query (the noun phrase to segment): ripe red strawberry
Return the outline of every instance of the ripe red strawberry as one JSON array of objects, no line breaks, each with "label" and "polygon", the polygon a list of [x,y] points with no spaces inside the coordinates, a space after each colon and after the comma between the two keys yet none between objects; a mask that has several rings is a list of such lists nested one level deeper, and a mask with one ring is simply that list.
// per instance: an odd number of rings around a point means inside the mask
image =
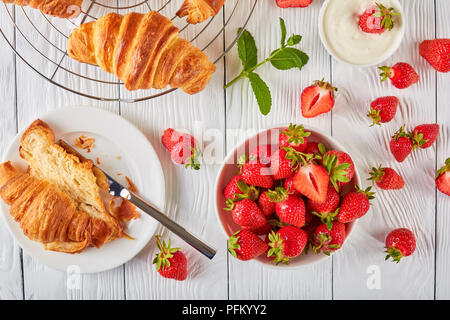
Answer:
[{"label": "ripe red strawberry", "polygon": [[340,192],[339,191],[342,186],[348,183],[352,180],[355,173],[355,167],[352,158],[346,153],[342,151],[330,150],[324,154],[322,160],[322,164],[329,174],[330,180],[336,191]]},{"label": "ripe red strawberry", "polygon": [[346,236],[345,224],[333,220],[331,230],[328,228],[326,224],[320,224],[315,230],[312,236],[313,248],[315,253],[319,253],[322,252],[327,255],[330,255],[330,252],[335,251],[341,248],[345,240]]},{"label": "ripe red strawberry", "polygon": [[233,177],[230,181],[225,188],[223,192],[225,199],[233,199],[231,200],[241,199],[239,200],[245,199],[256,200],[259,195],[258,189],[253,186],[250,186],[241,179],[241,175],[236,175],[238,176]]},{"label": "ripe red strawberry", "polygon": [[390,142],[390,149],[395,158],[398,162],[403,162],[413,149],[413,143],[410,138],[408,134],[404,131],[404,126],[402,126],[392,137],[391,141]]},{"label": "ripe red strawberry", "polygon": [[397,263],[400,262],[401,258],[407,256],[411,255],[415,250],[416,246],[416,242],[414,234],[408,229],[404,228],[400,228],[394,230],[387,235],[385,242],[385,247],[387,255],[386,254],[385,260],[392,258],[393,261]]},{"label": "ripe red strawberry", "polygon": [[252,232],[247,230],[242,230],[235,233],[228,241],[228,250],[232,256],[241,260],[245,261],[250,260],[256,258],[267,251],[268,245],[256,235]]},{"label": "ripe red strawberry", "polygon": [[450,71],[450,39],[437,39],[433,40],[426,40],[421,43],[419,47],[419,52],[422,57],[427,60],[434,69],[440,72],[446,73]]},{"label": "ripe red strawberry", "polygon": [[276,203],[276,213],[279,218],[281,222],[287,223],[300,228],[304,226],[305,222],[305,205],[303,200],[299,197],[288,193],[287,190],[281,187],[277,187],[276,189],[268,192],[269,198]]},{"label": "ripe red strawberry", "polygon": [[307,205],[307,211],[321,218],[322,222],[326,224],[331,228],[331,223],[337,215],[338,211],[337,210],[339,206],[340,201],[340,197],[334,188],[328,188],[326,199],[324,203],[318,203],[312,200],[308,200]]},{"label": "ripe red strawberry", "polygon": [[307,139],[311,134],[311,132],[305,131],[303,125],[298,125],[290,124],[288,128],[286,128],[280,132],[279,137],[279,146],[281,150],[285,147],[291,147],[297,151],[302,152],[304,151],[307,145]]},{"label": "ripe red strawberry", "polygon": [[274,181],[271,175],[270,169],[266,167],[260,162],[246,162],[242,167],[242,172],[241,176],[244,181],[248,184],[265,188],[269,188],[273,186]]},{"label": "ripe red strawberry", "polygon": [[270,191],[264,191],[260,196],[258,200],[258,204],[263,213],[266,217],[271,215],[271,214],[275,213],[275,208],[276,206],[274,202],[269,199],[268,192]]},{"label": "ripe red strawberry", "polygon": [[171,242],[169,239],[169,243],[167,246],[164,240],[162,244],[160,236],[157,236],[156,235],[157,242],[157,246],[160,251],[157,255],[153,261],[153,264],[156,264],[156,268],[159,274],[165,278],[174,279],[180,281],[184,281],[187,277],[187,260],[184,254],[177,248],[171,248]]},{"label": "ripe red strawberry", "polygon": [[432,145],[435,141],[439,133],[439,125],[437,124],[424,124],[422,125],[416,126],[412,132],[413,146],[414,144],[413,148],[415,148],[419,147],[423,149],[431,147]]},{"label": "ripe red strawberry", "polygon": [[283,187],[291,194],[296,195],[300,195],[300,193],[295,189],[294,184],[294,178],[293,176],[284,180]]},{"label": "ripe red strawberry", "polygon": [[266,219],[263,213],[256,203],[248,199],[244,199],[237,202],[227,201],[227,206],[225,210],[232,211],[232,217],[234,222],[240,226],[249,229],[256,229],[265,225],[266,223]]},{"label": "ripe red strawberry", "polygon": [[296,167],[292,165],[292,160],[286,158],[287,153],[284,149],[279,149],[271,156],[271,164],[270,168],[273,175],[273,180],[278,180],[285,179],[291,177],[295,174]]},{"label": "ripe red strawberry", "polygon": [[171,128],[167,128],[164,132],[161,138],[162,143],[167,149],[170,153],[172,160],[173,161],[178,164],[184,164],[186,168],[191,167],[196,170],[200,170],[200,164],[198,160],[200,155],[199,149],[196,145],[194,137],[188,134],[182,134],[178,132]]},{"label": "ripe red strawberry", "polygon": [[418,82],[420,77],[411,65],[401,62],[396,64],[392,67],[384,66],[378,68],[383,72],[379,75],[382,77],[382,82],[389,78],[394,86],[399,89],[404,89]]},{"label": "ripe red strawberry", "polygon": [[311,200],[321,203],[325,201],[327,193],[329,181],[330,180],[326,169],[319,165],[312,163],[300,167],[294,177],[294,186],[297,191],[304,195]]},{"label": "ripe red strawberry", "polygon": [[306,154],[313,154],[317,153],[320,154],[319,143],[317,142],[308,142],[306,147],[304,151],[302,151]]},{"label": "ripe red strawberry", "polygon": [[307,7],[311,4],[313,0],[276,0],[276,2],[277,6],[281,8],[298,7]]},{"label": "ripe red strawberry", "polygon": [[447,158],[443,167],[437,171],[436,176],[436,185],[439,191],[449,196],[450,196],[450,158]]},{"label": "ripe red strawberry", "polygon": [[303,117],[308,118],[312,118],[317,116],[323,113],[327,113],[334,107],[335,101],[335,92],[337,89],[327,82],[322,81],[314,81],[313,86],[308,87],[304,90],[301,95],[301,108]]},{"label": "ripe red strawberry", "polygon": [[370,200],[374,199],[374,192],[370,192],[371,188],[370,186],[365,190],[360,189],[358,186],[355,186],[356,190],[345,195],[342,199],[339,211],[337,216],[337,220],[342,223],[348,223],[360,218],[366,214],[370,208]]},{"label": "ripe red strawberry", "polygon": [[387,8],[381,4],[377,4],[369,7],[365,11],[361,16],[359,21],[359,25],[363,32],[380,34],[388,30],[390,31],[394,27],[393,16],[401,14],[394,11],[394,8]]},{"label": "ripe red strawberry", "polygon": [[370,110],[367,115],[373,122],[371,126],[377,125],[381,125],[381,123],[386,123],[392,120],[396,114],[399,101],[398,97],[392,96],[382,97],[378,98],[371,103]]},{"label": "ripe red strawberry", "polygon": [[367,180],[371,180],[376,183],[379,188],[386,190],[398,189],[402,189],[405,183],[403,179],[394,169],[390,168],[383,168],[380,164],[378,168],[373,167],[370,173],[370,178]]},{"label": "ripe red strawberry", "polygon": [[270,159],[272,155],[272,149],[271,145],[259,145],[249,153],[249,161],[251,162],[255,162],[253,161],[259,162],[265,165],[269,165],[270,163]]},{"label": "ripe red strawberry", "polygon": [[283,263],[289,263],[290,259],[299,256],[303,251],[306,246],[308,239],[308,234],[303,230],[299,228],[292,226],[285,226],[278,230],[277,233],[273,232],[269,234],[269,246],[270,248],[267,254],[268,257],[273,258],[273,262],[276,264]]}]

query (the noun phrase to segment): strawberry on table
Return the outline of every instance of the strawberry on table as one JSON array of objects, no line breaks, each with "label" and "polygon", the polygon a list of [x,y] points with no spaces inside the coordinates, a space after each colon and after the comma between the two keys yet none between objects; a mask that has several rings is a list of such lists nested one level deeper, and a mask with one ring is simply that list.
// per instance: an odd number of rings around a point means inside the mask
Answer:
[{"label": "strawberry on table", "polygon": [[165,278],[174,279],[180,281],[184,281],[187,277],[187,260],[184,254],[177,248],[171,248],[171,243],[170,239],[168,246],[164,240],[161,244],[161,237],[156,235],[157,242],[157,246],[160,251],[157,255],[153,261],[153,264],[156,264],[156,268],[159,274]]},{"label": "strawberry on table", "polygon": [[281,8],[298,7],[307,7],[311,4],[313,0],[276,0],[276,2],[277,6]]},{"label": "strawberry on table", "polygon": [[235,233],[228,241],[228,250],[231,255],[236,258],[240,260],[245,261],[250,260],[256,258],[266,252],[269,246],[255,234],[253,232],[246,230],[242,230]]},{"label": "strawberry on table", "polygon": [[269,235],[269,246],[270,248],[267,254],[268,257],[273,258],[273,263],[277,264],[282,263],[289,264],[290,259],[298,256],[302,253],[305,248],[308,241],[308,233],[302,229],[292,226],[285,226],[278,230],[276,233],[272,231]]},{"label": "strawberry on table", "polygon": [[270,168],[273,175],[273,180],[278,180],[285,179],[291,177],[295,174],[296,168],[291,159],[286,158],[287,153],[284,149],[279,149],[271,156],[271,164]]},{"label": "strawberry on table", "polygon": [[320,203],[324,202],[326,198],[328,187],[330,179],[327,171],[323,166],[312,163],[306,163],[300,167],[294,177],[294,186],[297,191],[304,195],[309,199]]},{"label": "strawberry on table", "polygon": [[371,192],[371,187],[369,187],[364,190],[361,189],[357,186],[355,186],[356,191],[351,192],[345,195],[342,199],[339,211],[337,216],[337,220],[342,223],[348,223],[360,218],[366,214],[370,208],[370,200],[374,199],[374,192]]},{"label": "strawberry on table", "polygon": [[264,191],[260,196],[258,200],[258,204],[263,213],[266,217],[271,215],[276,212],[275,211],[276,206],[274,202],[272,201],[268,195],[269,191]]},{"label": "strawberry on table", "polygon": [[408,229],[404,228],[400,228],[394,230],[387,235],[385,242],[385,247],[387,255],[386,254],[385,260],[392,258],[393,261],[397,263],[401,261],[402,257],[410,256],[415,250],[416,246],[416,241],[413,232]]},{"label": "strawberry on table", "polygon": [[405,132],[404,127],[406,126],[402,126],[392,137],[390,143],[390,149],[395,158],[399,162],[403,162],[406,158],[413,150],[413,143],[409,135]]},{"label": "strawberry on table", "polygon": [[281,222],[287,223],[300,228],[304,226],[305,222],[305,205],[303,200],[298,196],[293,195],[288,193],[287,190],[282,187],[277,187],[276,189],[268,192],[268,196],[272,201],[276,203],[276,213],[279,218]]},{"label": "strawberry on table", "polygon": [[239,200],[246,199],[255,200],[258,198],[259,192],[257,188],[253,186],[250,186],[241,179],[241,175],[239,174],[231,179],[225,188],[223,192],[225,199],[229,199],[234,200],[241,199]]},{"label": "strawberry on table", "polygon": [[270,159],[272,155],[272,149],[271,145],[259,145],[254,149],[250,152],[249,157],[248,156],[250,162],[258,162],[258,161],[265,165],[269,165],[270,163]]},{"label": "strawberry on table", "polygon": [[167,149],[170,153],[172,161],[178,164],[184,164],[186,168],[189,167],[196,170],[200,170],[200,164],[198,160],[201,153],[196,145],[194,137],[188,134],[183,134],[178,132],[171,128],[167,128],[164,132],[161,138],[162,143]]},{"label": "strawberry on table", "polygon": [[450,196],[450,158],[446,158],[445,165],[437,171],[436,176],[436,185],[438,190],[444,194]]},{"label": "strawberry on table", "polygon": [[380,74],[383,82],[389,78],[391,82],[396,88],[401,89],[405,89],[419,81],[419,76],[412,66],[406,63],[400,62],[391,67],[385,66],[378,68],[383,72]]},{"label": "strawberry on table", "polygon": [[321,218],[322,222],[326,224],[331,229],[331,223],[338,213],[338,209],[340,201],[340,197],[334,188],[328,188],[326,199],[323,203],[319,203],[308,199],[307,206],[307,211],[320,218]]},{"label": "strawberry on table", "polygon": [[302,152],[304,151],[307,145],[307,139],[311,134],[311,132],[305,131],[303,125],[298,125],[290,124],[288,128],[286,128],[280,132],[279,137],[279,146],[281,150],[285,147],[291,147],[297,151]]},{"label": "strawberry on table", "polygon": [[248,199],[244,199],[237,202],[227,200],[227,207],[224,209],[232,212],[232,217],[234,222],[240,226],[249,229],[256,229],[261,227],[266,224],[266,219],[263,213],[256,203]]},{"label": "strawberry on table", "polygon": [[376,183],[378,187],[385,190],[402,189],[405,183],[403,179],[394,169],[390,168],[382,167],[380,164],[378,168],[373,167],[369,174],[370,174],[370,178],[368,179]]},{"label": "strawberry on table", "polygon": [[430,65],[437,71],[445,73],[450,72],[450,39],[437,39],[433,40],[426,40],[421,43],[419,47],[419,52],[422,57],[427,60]]},{"label": "strawberry on table", "polygon": [[413,145],[413,149],[419,147],[423,149],[431,147],[437,138],[439,132],[439,128],[440,128],[438,124],[424,124],[417,126],[413,129],[412,133]]},{"label": "strawberry on table", "polygon": [[327,225],[322,223],[315,229],[313,235],[312,234],[313,249],[316,254],[321,252],[327,255],[331,255],[329,253],[337,250],[341,248],[344,242],[346,237],[346,233],[345,226],[343,223],[337,221],[333,221],[331,229],[329,229]]},{"label": "strawberry on table", "polygon": [[396,114],[399,101],[398,97],[392,96],[382,97],[378,98],[372,102],[370,106],[370,110],[367,115],[373,122],[371,126],[377,125],[381,125],[381,123],[385,123],[389,122],[393,119]]},{"label": "strawberry on table", "polygon": [[320,81],[318,80],[314,81],[313,85],[308,87],[302,92],[301,97],[301,108],[303,117],[308,118],[312,118],[317,116],[321,114],[329,112],[334,106],[335,102],[335,93],[338,89],[334,87],[330,84],[322,80]]},{"label": "strawberry on table", "polygon": [[244,181],[248,184],[265,188],[269,188],[273,186],[274,181],[271,175],[270,169],[260,162],[257,161],[247,162],[247,163],[243,164],[242,168],[242,172],[241,176]]},{"label": "strawberry on table", "polygon": [[340,188],[351,181],[354,175],[355,171],[355,167],[352,158],[346,153],[342,151],[330,150],[323,155],[322,160],[322,165],[327,171],[329,175],[330,181],[338,193]]},{"label": "strawberry on table", "polygon": [[377,3],[376,5],[373,5],[367,8],[361,16],[359,21],[359,25],[362,31],[368,33],[373,33],[380,34],[388,30],[392,30],[394,26],[394,21],[393,16],[400,15],[400,13],[396,12],[394,8],[387,8],[381,4]]}]

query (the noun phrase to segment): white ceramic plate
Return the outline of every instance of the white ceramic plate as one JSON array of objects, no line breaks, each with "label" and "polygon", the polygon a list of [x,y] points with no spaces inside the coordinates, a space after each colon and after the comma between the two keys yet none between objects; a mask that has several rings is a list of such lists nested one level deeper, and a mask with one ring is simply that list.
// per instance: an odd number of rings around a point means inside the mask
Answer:
[{"label": "white ceramic plate", "polygon": [[[240,230],[239,226],[233,222],[231,214],[223,209],[225,206],[225,200],[223,191],[227,184],[238,172],[237,160],[242,154],[247,154],[260,143],[265,145],[274,136],[278,138],[279,131],[289,126],[286,124],[264,130],[246,139],[229,152],[221,166],[215,185],[216,199],[216,217],[226,237],[229,238],[231,235]],[[279,269],[290,269],[297,268],[313,264],[324,260],[330,257],[323,254],[314,254],[312,251],[307,254],[303,253],[299,256],[293,259],[287,264],[280,264],[275,266],[270,260],[263,256],[261,256],[254,260],[264,266]],[[311,132],[311,136],[307,139],[310,141],[322,142],[328,150],[338,150],[343,151],[351,155],[339,142],[329,135],[322,131],[316,128],[305,126],[305,130]],[[360,185],[360,176],[357,168],[355,165],[355,174],[352,180],[343,190],[346,192],[353,190],[354,185]],[[357,222],[357,220],[346,224],[346,241],[348,241],[349,237]],[[345,242],[344,244],[341,250],[345,251]],[[271,132],[277,133],[271,136]],[[276,142],[272,141],[272,143],[278,143],[276,138]]]},{"label": "white ceramic plate", "polygon": [[[90,154],[78,149],[86,157],[94,160],[98,157],[101,163],[100,167],[126,186],[125,176],[130,177],[137,187],[140,195],[160,209],[164,211],[165,197],[165,182],[161,165],[157,155],[147,138],[135,127],[123,118],[113,113],[96,108],[80,107],[66,107],[38,117],[49,125],[55,133],[57,139],[61,138],[70,144],[74,145],[74,139],[82,135],[95,138],[95,144]],[[153,236],[158,224],[154,219],[141,212],[140,218],[132,221],[127,225],[126,232],[136,239],[132,240],[122,238],[107,244],[100,248],[90,248],[79,254],[74,255],[49,251],[45,250],[42,244],[28,239],[23,233],[20,227],[9,214],[9,207],[1,201],[1,212],[8,227],[21,247],[29,254],[45,265],[60,270],[65,271],[76,266],[83,273],[93,273],[108,270],[124,264],[140,252]],[[15,138],[3,158],[4,162],[9,160],[24,169],[28,166],[19,156],[18,150],[22,131]]]}]

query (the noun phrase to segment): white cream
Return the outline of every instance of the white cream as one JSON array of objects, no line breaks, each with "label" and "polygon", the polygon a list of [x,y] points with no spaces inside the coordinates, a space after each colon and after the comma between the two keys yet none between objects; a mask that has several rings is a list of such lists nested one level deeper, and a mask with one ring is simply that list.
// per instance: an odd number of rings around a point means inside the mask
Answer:
[{"label": "white cream", "polygon": [[367,65],[380,62],[392,54],[399,44],[402,36],[403,22],[402,16],[394,16],[394,28],[390,31],[387,30],[381,34],[372,34],[363,32],[359,26],[359,18],[365,10],[376,2],[382,4],[387,7],[394,7],[396,12],[401,12],[396,2],[388,0],[329,0],[328,4],[324,10],[322,22],[323,37],[330,51],[338,58],[349,63],[359,65]]}]

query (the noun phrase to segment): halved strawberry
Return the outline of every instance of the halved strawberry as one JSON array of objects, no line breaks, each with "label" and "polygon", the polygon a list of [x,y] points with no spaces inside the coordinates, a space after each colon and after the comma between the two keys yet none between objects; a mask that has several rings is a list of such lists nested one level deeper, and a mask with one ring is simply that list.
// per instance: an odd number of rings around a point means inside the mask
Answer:
[{"label": "halved strawberry", "polygon": [[337,89],[327,82],[322,81],[315,80],[312,86],[308,87],[302,92],[301,97],[301,108],[303,117],[308,118],[312,118],[317,116],[321,114],[329,112],[334,106],[335,102],[335,92]]},{"label": "halved strawberry", "polygon": [[298,7],[307,7],[311,4],[313,0],[276,0],[276,2],[277,6],[281,8]]},{"label": "halved strawberry", "polygon": [[304,195],[311,200],[321,203],[325,201],[327,193],[329,182],[329,176],[326,169],[318,164],[310,163],[300,167],[294,177],[294,186],[297,191]]},{"label": "halved strawberry", "polygon": [[290,124],[289,127],[284,129],[279,135],[279,146],[281,150],[284,147],[291,147],[297,151],[303,152],[307,145],[307,139],[311,134],[311,132],[305,131],[303,125],[298,125]]}]

